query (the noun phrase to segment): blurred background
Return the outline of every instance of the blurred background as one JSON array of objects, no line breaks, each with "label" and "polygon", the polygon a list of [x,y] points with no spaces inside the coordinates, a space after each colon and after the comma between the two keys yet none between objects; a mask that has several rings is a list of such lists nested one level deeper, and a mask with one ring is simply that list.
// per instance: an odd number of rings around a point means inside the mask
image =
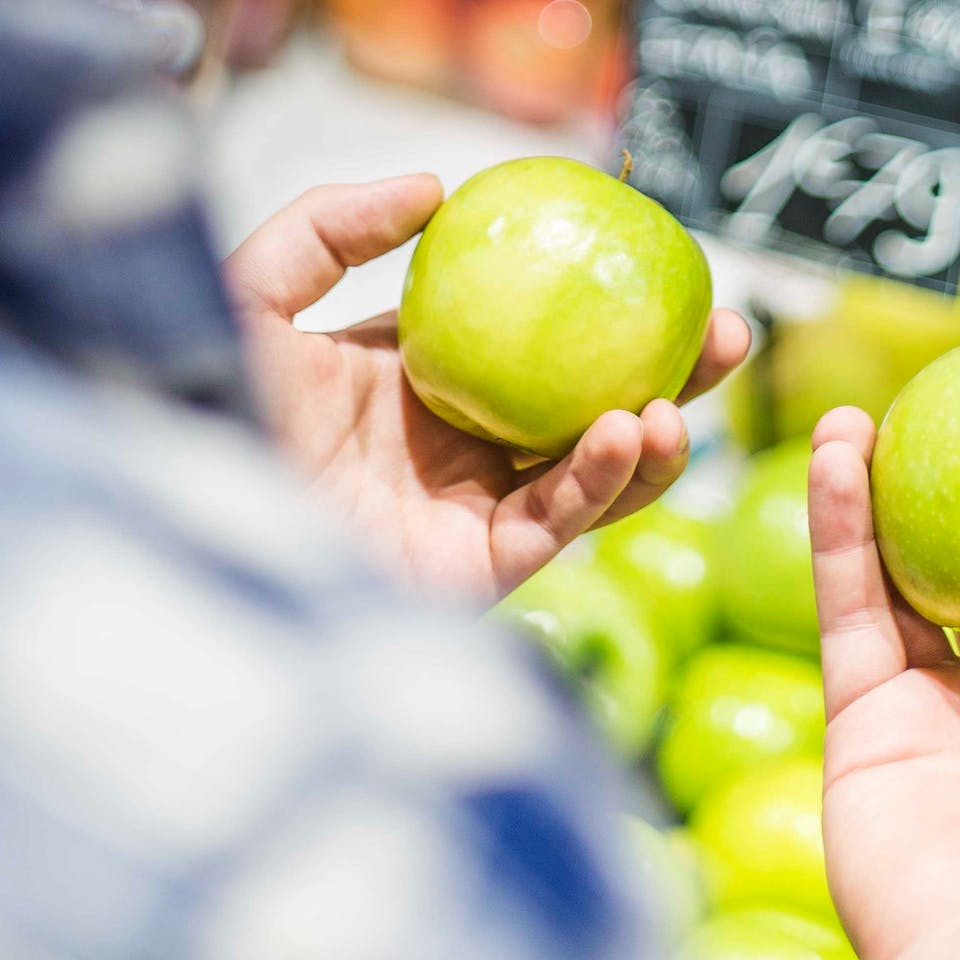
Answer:
[{"label": "blurred background", "polygon": [[[218,225],[226,248],[240,241],[257,223],[309,186],[323,182],[358,181],[426,169],[439,175],[449,193],[473,173],[493,163],[522,155],[553,154],[600,162],[614,141],[614,96],[627,82],[618,0],[540,2],[536,0],[334,0],[299,4],[288,0],[259,0],[238,4],[230,32],[240,34],[232,56],[244,63],[261,62],[272,53],[270,67],[223,83],[210,117],[210,175]],[[362,277],[348,277],[331,296],[303,315],[299,323],[313,330],[341,326],[396,305],[410,247],[389,255],[364,270]],[[277,51],[270,48],[292,29],[288,43]]]},{"label": "blurred background", "polygon": [[[197,69],[193,90],[207,121],[208,180],[219,239],[225,253],[273,211],[315,183],[364,180],[424,169],[438,174],[449,192],[479,169],[507,158],[536,154],[565,155],[617,171],[621,146],[629,146],[637,162],[630,182],[667,205],[693,227],[713,266],[716,302],[745,312],[757,328],[756,358],[732,386],[720,418],[716,397],[694,410],[694,433],[700,446],[726,433],[750,451],[810,430],[822,412],[841,403],[858,403],[879,419],[901,385],[929,360],[960,341],[953,302],[960,251],[960,58],[949,38],[959,22],[956,0],[825,0],[813,3],[682,0],[233,0],[202,10],[209,26],[208,56],[247,70]],[[408,244],[347,279],[297,322],[305,329],[333,329],[395,306],[411,249]],[[908,283],[866,279],[865,275],[889,274]]]},{"label": "blurred background", "polygon": [[[663,925],[694,960],[851,957],[827,891],[818,818],[823,724],[805,493],[810,431],[827,409],[852,402],[879,420],[905,381],[935,357],[960,344],[960,314],[955,297],[960,251],[960,2],[949,0],[239,0],[216,9],[198,6],[206,19],[207,51],[188,70],[207,137],[207,171],[217,232],[224,254],[269,214],[312,185],[430,170],[452,191],[471,174],[497,161],[532,154],[570,155],[616,172],[623,146],[635,157],[630,183],[661,200],[694,230],[712,264],[717,302],[744,311],[757,335],[745,369],[691,408],[692,467],[661,504],[576,544],[495,610],[543,646],[630,770],[642,819],[626,810],[640,878],[657,888]],[[304,330],[334,329],[396,306],[411,249],[409,245],[358,271],[297,321]]]}]

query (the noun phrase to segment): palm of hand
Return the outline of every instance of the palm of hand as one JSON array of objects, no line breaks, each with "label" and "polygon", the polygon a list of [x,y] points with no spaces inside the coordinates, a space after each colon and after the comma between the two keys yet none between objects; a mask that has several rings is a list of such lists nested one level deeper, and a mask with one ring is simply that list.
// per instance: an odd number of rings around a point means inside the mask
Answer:
[{"label": "palm of hand", "polygon": [[678,475],[686,461],[682,418],[668,401],[653,401],[639,419],[621,410],[603,415],[564,461],[518,466],[509,450],[459,431],[432,414],[415,395],[404,375],[397,345],[395,314],[390,313],[330,335],[301,333],[284,318],[261,312],[249,326],[258,383],[270,385],[262,401],[273,431],[311,479],[319,495],[347,513],[358,528],[369,533],[374,560],[404,581],[484,604],[493,603],[547,561],[580,532],[638,509],[658,496]]},{"label": "palm of hand", "polygon": [[849,929],[860,932],[857,941],[863,957],[941,956],[918,946],[932,937],[937,942],[955,940],[960,909],[960,895],[954,878],[960,858],[960,831],[957,826],[957,798],[960,794],[960,670],[950,664],[928,668],[912,667],[871,690],[832,720],[829,729],[825,775],[824,822],[831,886]]},{"label": "palm of hand", "polygon": [[843,407],[825,416],[812,437],[815,451],[810,470],[810,526],[821,633],[827,725],[824,778],[824,834],[828,880],[837,908],[860,955],[871,960],[948,960],[960,953],[960,891],[954,879],[960,859],[957,798],[960,794],[960,662],[952,657],[943,632],[911,609],[886,580],[873,528],[868,468],[876,431],[864,412]]},{"label": "palm of hand", "polygon": [[271,324],[263,331],[273,342],[266,353],[275,365],[269,380],[287,384],[281,393],[273,392],[269,408],[275,431],[305,469],[323,497],[331,497],[366,530],[376,531],[381,562],[405,569],[416,582],[441,584],[455,592],[492,600],[506,589],[510,565],[499,556],[491,531],[493,515],[501,501],[517,486],[519,476],[507,450],[454,429],[431,413],[414,395],[402,372],[393,318],[389,315],[334,335],[306,335],[284,323]]}]

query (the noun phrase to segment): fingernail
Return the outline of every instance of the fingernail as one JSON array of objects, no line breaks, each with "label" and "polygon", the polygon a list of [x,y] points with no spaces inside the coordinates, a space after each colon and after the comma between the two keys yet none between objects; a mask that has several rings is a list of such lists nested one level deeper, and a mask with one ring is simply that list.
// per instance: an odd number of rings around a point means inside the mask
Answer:
[{"label": "fingernail", "polygon": [[638,473],[643,482],[658,486],[670,483],[682,473],[686,463],[690,446],[690,439],[685,426],[675,453],[669,458],[647,462],[641,461]]},{"label": "fingernail", "polygon": [[638,472],[641,480],[650,485],[659,486],[669,483],[676,479],[683,470],[685,459],[684,454],[679,454],[664,461],[641,462]]}]

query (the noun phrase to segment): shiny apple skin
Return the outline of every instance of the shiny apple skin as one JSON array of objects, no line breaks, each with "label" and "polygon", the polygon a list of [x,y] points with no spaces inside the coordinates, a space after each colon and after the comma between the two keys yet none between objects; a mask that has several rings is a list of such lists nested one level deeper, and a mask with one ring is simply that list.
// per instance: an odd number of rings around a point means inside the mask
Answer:
[{"label": "shiny apple skin", "polygon": [[909,604],[934,623],[948,627],[960,627],[960,349],[953,349],[926,367],[907,384],[893,403],[878,432],[870,470],[875,529],[878,545],[891,579]]},{"label": "shiny apple skin", "polygon": [[666,209],[615,178],[580,162],[561,158],[537,157],[506,162],[475,175],[450,197],[427,225],[410,263],[399,316],[399,339],[405,370],[415,392],[434,413],[469,433],[550,458],[564,456],[598,415],[613,408],[638,412],[654,397],[675,398],[691,373],[703,345],[712,295],[709,267],[696,241]]},{"label": "shiny apple skin", "polygon": [[822,761],[816,757],[777,759],[717,785],[702,798],[691,816],[691,829],[702,853],[711,903],[716,909],[733,908],[740,904],[763,902],[804,910],[829,919],[836,916],[827,885],[821,823]]}]

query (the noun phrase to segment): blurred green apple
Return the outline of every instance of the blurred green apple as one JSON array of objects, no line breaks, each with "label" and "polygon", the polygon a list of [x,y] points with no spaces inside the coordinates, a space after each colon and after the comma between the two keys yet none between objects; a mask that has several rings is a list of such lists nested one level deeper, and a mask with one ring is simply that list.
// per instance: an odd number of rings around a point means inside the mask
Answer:
[{"label": "blurred green apple", "polygon": [[733,635],[761,644],[816,656],[819,642],[807,516],[807,473],[810,457],[809,439],[792,440],[753,456],[741,480],[732,512],[720,530],[721,609]]},{"label": "blurred green apple", "polygon": [[705,895],[699,857],[696,846],[684,828],[657,829],[638,816],[628,816],[626,820],[627,842],[630,852],[636,863],[639,889],[648,902],[657,925],[660,938],[665,947],[674,947],[687,937],[702,920],[705,912]]},{"label": "blurred green apple", "polygon": [[657,767],[665,792],[679,810],[689,812],[707,791],[726,779],[774,758],[805,755],[817,757],[822,753],[824,732],[824,708],[819,667],[806,659],[749,646],[713,645],[698,652],[688,661],[672,693],[668,709],[668,725],[657,754]]},{"label": "blurred green apple", "polygon": [[816,320],[799,320],[778,316],[769,340],[731,380],[726,392],[729,424],[734,438],[751,452],[790,437],[810,434],[820,417],[830,409],[847,404],[859,406],[879,422],[901,387],[927,364],[950,349],[960,346],[960,300],[896,280],[850,273],[839,280],[834,301]]},{"label": "blurred green apple", "polygon": [[561,556],[547,565],[494,608],[493,615],[512,621],[534,634],[568,674],[612,744],[626,756],[636,756],[647,746],[665,699],[664,667],[659,652],[659,640],[634,606],[619,592],[614,582],[586,560]]},{"label": "blurred green apple", "polygon": [[713,552],[715,534],[711,524],[701,519],[680,514],[660,501],[601,530],[596,539],[597,561],[619,580],[626,594],[637,602],[657,624],[665,643],[665,658],[671,661],[679,660],[709,640],[715,631],[718,614],[718,593]]},{"label": "blurred green apple", "polygon": [[850,329],[833,319],[779,323],[773,340],[765,350],[758,351],[743,368],[732,377],[727,392],[727,409],[730,428],[735,440],[752,452],[785,439],[810,435],[821,416],[834,407],[849,404],[859,406],[875,417],[881,417],[906,378],[900,379],[889,356],[859,331]]},{"label": "blurred green apple", "polygon": [[900,393],[879,429],[872,460],[871,481],[875,527],[878,544],[891,579],[907,601],[924,616],[943,627],[960,627],[960,551],[958,545],[960,511],[960,348],[943,355],[920,372]]},{"label": "blurred green apple", "polygon": [[[960,300],[911,284],[887,278],[850,273],[839,285],[837,305],[833,311],[839,322],[857,335],[861,342],[870,344],[887,358],[891,368],[892,386],[897,390],[928,364],[948,351],[960,346]],[[869,412],[880,418],[884,413],[867,408]]]},{"label": "blurred green apple", "polygon": [[654,397],[675,398],[691,372],[703,345],[712,293],[708,267],[701,250],[684,228],[660,205],[599,170],[566,158],[536,157],[502,163],[473,176],[442,205],[424,231],[411,260],[399,314],[399,340],[404,366],[412,387],[428,408],[461,430],[547,457],[562,457],[600,414],[615,407],[638,412]]},{"label": "blurred green apple", "polygon": [[785,910],[753,907],[714,915],[687,939],[678,960],[856,960],[856,955],[842,931],[837,927],[806,915]]},{"label": "blurred green apple", "polygon": [[751,770],[734,779],[725,781],[706,794],[694,810],[689,824],[702,852],[709,897],[714,906],[725,907],[749,903],[785,905],[813,912],[831,921],[835,913],[827,886],[821,830],[821,760],[813,758],[777,760]]}]

